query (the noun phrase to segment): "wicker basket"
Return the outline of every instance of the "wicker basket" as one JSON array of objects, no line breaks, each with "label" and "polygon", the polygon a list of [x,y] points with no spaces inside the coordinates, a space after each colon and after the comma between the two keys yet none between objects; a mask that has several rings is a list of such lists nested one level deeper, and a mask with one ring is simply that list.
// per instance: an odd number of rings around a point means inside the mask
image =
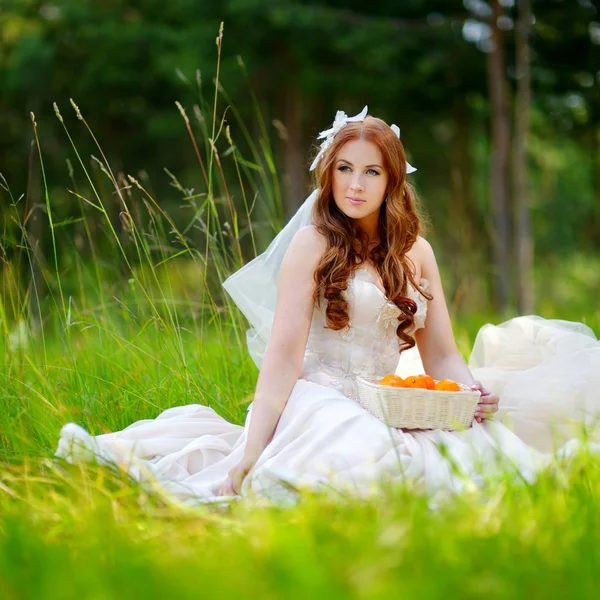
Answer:
[{"label": "wicker basket", "polygon": [[480,396],[480,392],[471,390],[468,386],[459,383],[462,391],[452,392],[413,388],[403,388],[381,385],[377,381],[356,377],[360,405],[391,427],[406,429],[434,429],[453,430],[467,428],[471,426]]}]

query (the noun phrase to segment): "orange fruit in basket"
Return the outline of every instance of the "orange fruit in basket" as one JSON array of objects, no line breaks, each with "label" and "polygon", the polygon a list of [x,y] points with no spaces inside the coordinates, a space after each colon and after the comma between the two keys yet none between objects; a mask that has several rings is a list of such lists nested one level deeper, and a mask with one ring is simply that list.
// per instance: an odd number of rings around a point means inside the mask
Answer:
[{"label": "orange fruit in basket", "polygon": [[422,376],[413,376],[407,377],[404,381],[404,386],[408,388],[417,388],[426,389],[426,384]]},{"label": "orange fruit in basket", "polygon": [[448,391],[457,392],[461,390],[461,389],[457,382],[449,379],[445,379],[438,381],[435,385],[435,389],[439,391]]},{"label": "orange fruit in basket", "polygon": [[426,389],[433,390],[435,389],[435,382],[433,378],[429,375],[420,375],[419,377],[422,382],[423,382]]},{"label": "orange fruit in basket", "polygon": [[386,385],[396,387],[404,387],[404,380],[397,375],[393,374],[389,374],[381,378],[380,385]]},{"label": "orange fruit in basket", "polygon": [[431,376],[424,374],[419,375],[411,376],[405,379],[405,387],[415,388],[422,389],[427,389],[431,390],[435,389],[435,381]]}]

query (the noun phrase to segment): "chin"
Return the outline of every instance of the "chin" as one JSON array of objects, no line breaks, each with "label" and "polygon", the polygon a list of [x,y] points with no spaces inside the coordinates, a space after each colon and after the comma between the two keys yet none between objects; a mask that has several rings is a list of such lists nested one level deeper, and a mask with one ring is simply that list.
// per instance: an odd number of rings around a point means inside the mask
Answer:
[{"label": "chin", "polygon": [[365,212],[361,210],[358,206],[355,210],[349,209],[342,210],[343,214],[352,219],[357,219],[362,218],[366,216]]},{"label": "chin", "polygon": [[357,214],[364,215],[368,213],[368,209],[366,203],[361,205],[353,205],[346,200],[341,207],[338,203],[337,205],[338,209],[342,212],[348,216],[356,215]]}]

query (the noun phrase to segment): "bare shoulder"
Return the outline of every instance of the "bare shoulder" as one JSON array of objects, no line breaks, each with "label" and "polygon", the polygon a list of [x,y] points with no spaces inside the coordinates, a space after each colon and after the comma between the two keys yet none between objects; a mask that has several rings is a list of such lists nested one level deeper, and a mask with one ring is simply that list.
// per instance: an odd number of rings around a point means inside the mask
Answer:
[{"label": "bare shoulder", "polygon": [[325,236],[320,233],[315,225],[310,224],[299,229],[294,235],[291,242],[299,246],[308,247],[316,247],[316,249],[324,251],[326,249],[327,241]]},{"label": "bare shoulder", "polygon": [[414,251],[416,256],[422,258],[431,258],[434,254],[433,248],[429,242],[423,237],[419,235],[412,248],[411,247],[411,252]]},{"label": "bare shoulder", "polygon": [[290,243],[288,252],[295,254],[303,258],[306,263],[317,265],[327,248],[327,241],[325,236],[320,233],[314,225],[307,225],[298,230],[294,235]]},{"label": "bare shoulder", "polygon": [[431,269],[432,260],[435,264],[435,257],[433,249],[430,243],[423,236],[418,236],[415,242],[407,254],[408,257],[414,266],[414,275],[418,278],[427,277],[427,272]]},{"label": "bare shoulder", "polygon": [[313,274],[327,248],[327,239],[317,229],[314,225],[308,225],[298,230],[294,235],[291,240],[282,264],[282,269],[300,272],[305,272]]}]

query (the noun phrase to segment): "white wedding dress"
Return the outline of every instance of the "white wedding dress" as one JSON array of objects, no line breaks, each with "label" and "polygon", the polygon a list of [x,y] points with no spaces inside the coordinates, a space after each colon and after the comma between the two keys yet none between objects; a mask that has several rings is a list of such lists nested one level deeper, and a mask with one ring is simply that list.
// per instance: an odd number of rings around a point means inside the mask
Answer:
[{"label": "white wedding dress", "polygon": [[[398,340],[395,332],[399,309],[385,297],[367,269],[358,269],[350,279],[347,291],[351,327],[338,332],[325,328],[324,303],[314,313],[301,376],[292,390],[273,437],[242,486],[242,496],[279,501],[296,497],[296,490],[306,487],[361,494],[371,494],[383,480],[408,480],[429,491],[459,490],[497,468],[512,469],[515,474],[530,480],[550,461],[552,445],[554,429],[562,442],[573,435],[567,424],[574,419],[591,427],[600,403],[600,343],[585,325],[523,316],[497,327],[486,326],[478,333],[470,363],[474,376],[488,388],[500,394],[504,416],[461,432],[429,431],[409,432],[390,428],[360,406],[356,399],[355,376],[379,376],[396,371],[405,374],[423,372],[416,349],[406,353],[398,364]],[[187,503],[216,501],[218,490],[232,468],[242,458],[251,408],[244,427],[228,422],[207,406],[194,404],[166,410],[154,419],[139,421],[120,431],[94,437],[72,422],[63,427],[56,455],[71,461],[93,460],[125,467],[135,479],[159,484],[166,492]],[[428,303],[415,289],[411,292],[418,305],[415,327],[424,327]],[[498,421],[509,419],[518,436]],[[578,445],[572,441],[565,449],[571,453]]]}]

